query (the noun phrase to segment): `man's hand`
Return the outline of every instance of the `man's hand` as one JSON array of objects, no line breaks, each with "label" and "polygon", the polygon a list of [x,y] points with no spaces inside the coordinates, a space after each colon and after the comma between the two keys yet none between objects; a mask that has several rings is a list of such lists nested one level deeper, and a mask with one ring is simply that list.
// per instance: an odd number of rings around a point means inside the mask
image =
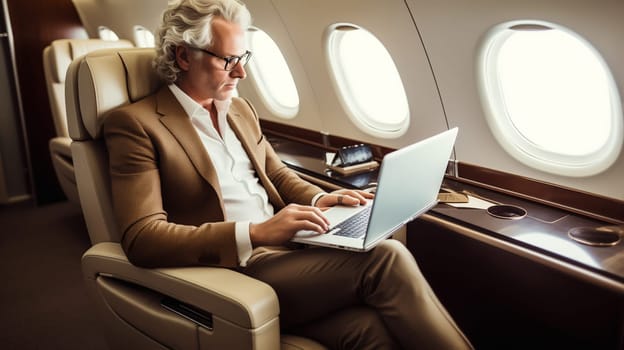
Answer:
[{"label": "man's hand", "polygon": [[353,206],[366,204],[367,200],[373,198],[374,194],[365,191],[357,190],[353,190],[341,189],[322,196],[319,198],[315,204],[315,206],[321,208],[325,208],[337,205]]},{"label": "man's hand", "polygon": [[264,222],[255,224],[250,224],[250,238],[253,247],[268,245],[281,245],[289,241],[298,230],[308,230],[317,232],[320,234],[326,232],[329,226],[329,223],[322,213],[321,209],[316,207],[291,204],[280,210],[276,215]]},{"label": "man's hand", "polygon": [[250,224],[250,237],[253,247],[268,245],[282,245],[292,239],[295,233],[301,230],[307,230],[317,232],[320,234],[325,233],[329,227],[329,222],[323,214],[322,209],[337,205],[353,206],[366,204],[367,200],[375,197],[371,193],[359,190],[344,190],[338,190],[322,196],[318,199],[314,206],[308,206],[293,204],[288,205],[267,221],[260,223],[254,223]]}]

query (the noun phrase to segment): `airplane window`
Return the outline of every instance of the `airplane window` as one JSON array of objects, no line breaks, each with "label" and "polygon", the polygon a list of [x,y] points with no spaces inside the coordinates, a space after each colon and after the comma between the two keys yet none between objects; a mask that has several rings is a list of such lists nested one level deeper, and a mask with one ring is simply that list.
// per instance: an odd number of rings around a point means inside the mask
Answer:
[{"label": "airplane window", "polygon": [[398,137],[406,131],[409,124],[409,109],[406,94],[400,76],[392,58],[383,44],[370,32],[360,27],[349,24],[337,24],[328,30],[327,43],[327,58],[339,95],[342,104],[352,121],[363,131],[375,136],[389,138]]},{"label": "airplane window", "polygon": [[105,26],[99,26],[98,28],[98,32],[100,39],[105,40],[111,41],[115,41],[119,40],[119,38],[116,33],[109,28]]},{"label": "airplane window", "polygon": [[270,110],[276,115],[283,118],[291,118],[295,117],[299,109],[299,98],[295,83],[292,74],[284,57],[280,49],[271,37],[265,32],[257,28],[250,28],[247,36],[249,48],[253,55],[249,63],[250,76],[252,81],[259,92],[262,99],[266,106]]},{"label": "airplane window", "polygon": [[608,67],[596,49],[584,39],[569,29],[545,22],[523,23],[514,22],[496,27],[489,33],[482,47],[479,69],[481,95],[487,120],[497,140],[515,158],[528,165],[547,172],[569,176],[590,176],[602,172],[615,162],[622,147],[623,138],[622,109],[616,85]]},{"label": "airplane window", "polygon": [[134,42],[137,47],[155,47],[155,39],[153,33],[144,27],[139,25],[135,25],[133,29],[134,29]]}]

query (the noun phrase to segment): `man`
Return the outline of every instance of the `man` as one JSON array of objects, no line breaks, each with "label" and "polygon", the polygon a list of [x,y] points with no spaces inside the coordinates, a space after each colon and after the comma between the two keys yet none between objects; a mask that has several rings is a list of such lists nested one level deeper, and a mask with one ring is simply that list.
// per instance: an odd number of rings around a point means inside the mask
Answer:
[{"label": "man", "polygon": [[281,162],[261,132],[255,110],[245,100],[231,97],[238,82],[246,77],[244,66],[252,55],[245,48],[245,33],[251,18],[245,6],[235,0],[174,0],[163,15],[155,64],[156,69],[168,85],[142,100],[114,111],[105,119],[104,134],[109,153],[114,208],[123,233],[122,243],[129,259],[135,264],[147,267],[165,266],[213,265],[234,269],[270,284],[279,297],[281,327],[286,331],[314,339],[333,349],[369,349],[416,348],[456,349],[470,348],[470,344],[441,305],[424,279],[409,251],[397,241],[387,240],[368,253],[356,253],[324,248],[290,249],[288,243],[297,230],[306,229],[324,233],[329,225],[320,208],[336,205],[362,205],[373,196],[364,191],[342,190],[328,193],[301,179]]}]

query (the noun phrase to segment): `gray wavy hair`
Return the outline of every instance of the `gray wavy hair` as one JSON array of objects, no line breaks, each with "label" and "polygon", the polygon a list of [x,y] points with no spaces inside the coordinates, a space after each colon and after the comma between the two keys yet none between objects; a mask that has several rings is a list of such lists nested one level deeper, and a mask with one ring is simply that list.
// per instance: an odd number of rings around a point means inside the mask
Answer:
[{"label": "gray wavy hair", "polygon": [[251,16],[245,5],[237,0],[171,0],[162,16],[162,22],[158,32],[158,39],[156,47],[156,56],[154,60],[154,66],[160,77],[168,83],[176,82],[181,71],[176,62],[176,47],[180,45],[188,45],[196,47],[206,47],[212,45],[212,20],[216,17],[220,17],[230,22],[239,24],[242,28],[247,29],[251,24]]}]

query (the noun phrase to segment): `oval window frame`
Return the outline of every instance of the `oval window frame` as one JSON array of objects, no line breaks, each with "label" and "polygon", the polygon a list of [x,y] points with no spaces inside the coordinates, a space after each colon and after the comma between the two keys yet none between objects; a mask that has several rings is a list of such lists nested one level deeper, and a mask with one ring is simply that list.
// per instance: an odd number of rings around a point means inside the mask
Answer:
[{"label": "oval window frame", "polygon": [[[528,166],[548,173],[571,177],[588,177],[604,172],[614,164],[619,157],[624,140],[624,126],[622,114],[622,107],[616,82],[609,68],[604,59],[591,43],[575,32],[563,26],[549,22],[533,20],[519,20],[502,23],[491,28],[486,34],[479,47],[476,70],[477,76],[478,89],[486,120],[495,138],[507,153],[520,162]],[[583,155],[569,155],[558,153],[539,147],[523,136],[514,124],[505,105],[501,87],[497,80],[496,68],[490,65],[496,55],[495,51],[503,45],[504,37],[508,37],[513,34],[513,30],[521,29],[528,30],[541,30],[539,28],[560,30],[578,40],[594,56],[604,72],[608,86],[612,126],[609,135],[601,147],[594,151]]]},{"label": "oval window frame", "polygon": [[108,27],[103,25],[101,25],[97,27],[98,33],[98,37],[103,40],[108,41],[117,41],[119,40],[119,36],[117,35],[115,31],[114,31]]},{"label": "oval window frame", "polygon": [[[324,46],[326,63],[329,68],[332,83],[337,93],[338,99],[343,109],[349,118],[359,129],[367,134],[377,137],[389,139],[398,138],[406,133],[410,124],[410,109],[405,88],[397,67],[388,50],[381,40],[368,30],[360,26],[350,23],[336,23],[327,27],[324,36]],[[404,101],[405,114],[396,124],[383,124],[370,117],[359,104],[354,96],[350,93],[351,89],[337,57],[338,56],[337,41],[342,33],[351,30],[361,30],[365,31],[373,37],[383,48],[390,59],[392,66],[390,69],[396,71],[396,78],[400,85],[399,87]]]},{"label": "oval window frame", "polygon": [[296,98],[295,106],[290,106],[283,103],[273,95],[273,90],[266,82],[270,80],[269,74],[264,74],[257,55],[251,57],[252,58],[248,64],[252,83],[266,108],[274,115],[283,119],[293,119],[299,114],[301,100],[294,77],[286,59],[281,50],[273,38],[265,31],[257,27],[252,26],[248,28],[247,37],[247,44],[253,56],[254,54],[254,45],[252,37],[254,32],[261,32],[269,38],[275,46],[282,57],[277,59],[285,64],[285,70],[288,74],[290,82],[287,84],[291,84]]},{"label": "oval window frame", "polygon": [[148,48],[155,47],[155,37],[153,33],[145,27],[141,25],[133,25],[133,35],[134,41],[136,46],[141,48],[145,47]]}]

